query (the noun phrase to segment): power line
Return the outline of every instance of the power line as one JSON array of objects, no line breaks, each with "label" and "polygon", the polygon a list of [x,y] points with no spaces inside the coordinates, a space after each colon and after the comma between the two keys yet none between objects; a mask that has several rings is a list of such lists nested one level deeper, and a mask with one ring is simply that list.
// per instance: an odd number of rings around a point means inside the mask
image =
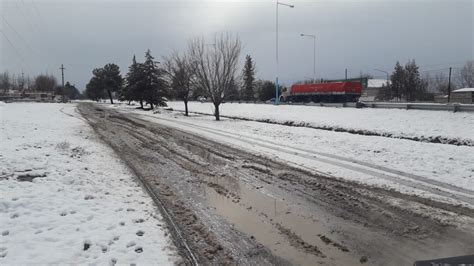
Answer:
[{"label": "power line", "polygon": [[16,7],[20,12],[24,19],[28,25],[30,29],[30,30],[33,34],[35,31],[32,25],[25,14],[22,10],[18,3],[18,2],[15,1],[15,5]]},{"label": "power line", "polygon": [[29,49],[39,57],[39,53],[30,46],[29,42],[27,42],[25,38],[23,38],[17,30],[7,21],[3,15],[0,15],[4,21],[21,40],[25,45]]},{"label": "power line", "polygon": [[421,73],[430,72],[437,72],[441,71],[448,70],[451,68],[449,67],[445,68],[439,69],[426,70],[420,71]]},{"label": "power line", "polygon": [[14,50],[20,58],[22,61],[23,62],[25,61],[24,58],[17,49],[6,35],[3,30],[0,30],[0,31],[9,44],[11,45]]},{"label": "power line", "polygon": [[25,60],[23,56],[21,54],[13,44],[7,36],[3,30],[0,30],[0,31],[9,44],[11,45],[17,55],[21,60],[20,65],[25,66],[31,73],[31,69],[25,64]]},{"label": "power line", "polygon": [[40,11],[39,10],[39,9],[36,4],[34,0],[31,0],[31,2],[35,10],[39,17],[40,17],[41,21],[43,21],[43,18]]}]

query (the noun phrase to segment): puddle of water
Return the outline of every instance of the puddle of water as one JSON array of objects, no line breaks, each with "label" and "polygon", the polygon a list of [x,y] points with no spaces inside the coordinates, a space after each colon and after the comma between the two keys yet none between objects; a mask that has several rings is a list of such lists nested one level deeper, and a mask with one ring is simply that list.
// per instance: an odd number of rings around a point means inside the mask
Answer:
[{"label": "puddle of water", "polygon": [[211,206],[215,208],[217,212],[228,220],[238,230],[250,236],[254,236],[257,242],[262,244],[272,251],[276,255],[297,264],[306,265],[315,264],[319,258],[311,254],[305,253],[289,245],[289,243],[284,236],[280,235],[276,228],[263,217],[259,217],[254,211],[245,209],[245,207],[238,204],[234,203],[226,197],[217,193],[211,188],[207,188],[206,196]]},{"label": "puddle of water", "polygon": [[[256,241],[264,245],[276,255],[296,264],[303,265],[313,265],[318,263],[347,265],[358,264],[358,260],[351,253],[342,251],[334,246],[328,245],[321,240],[318,234],[322,234],[334,240],[329,230],[318,218],[314,210],[310,210],[290,200],[290,195],[282,192],[279,199],[265,193],[263,189],[248,188],[244,183],[239,180],[227,177],[218,179],[214,177],[207,181],[217,183],[240,196],[240,202],[236,203],[207,186],[204,187],[206,197],[209,204],[221,215],[234,225],[236,229],[250,236],[254,236]],[[322,258],[306,252],[291,245],[287,237],[281,234],[275,226],[276,222],[289,229],[306,242],[319,248],[326,257]]]}]

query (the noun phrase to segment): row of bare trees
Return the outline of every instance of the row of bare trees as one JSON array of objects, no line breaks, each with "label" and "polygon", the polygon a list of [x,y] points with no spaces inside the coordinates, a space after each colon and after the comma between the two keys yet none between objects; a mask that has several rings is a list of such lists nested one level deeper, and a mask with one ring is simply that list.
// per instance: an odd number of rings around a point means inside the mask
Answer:
[{"label": "row of bare trees", "polygon": [[[467,61],[463,67],[459,69],[457,68],[453,69],[452,77],[451,82],[451,90],[459,88],[474,88],[474,60],[469,60],[471,61]],[[433,75],[425,74],[423,78],[428,81],[428,90],[432,92],[439,92],[444,94],[448,94],[449,79],[448,75],[442,72],[440,72]]]},{"label": "row of bare trees", "polygon": [[[219,106],[229,97],[231,91],[235,88],[238,77],[238,68],[242,45],[239,37],[228,33],[216,35],[213,44],[209,45],[205,43],[204,38],[197,38],[190,40],[186,51],[182,52],[175,51],[169,56],[164,58],[164,63],[157,68],[157,74],[166,82],[154,88],[153,92],[162,99],[170,96],[183,101],[185,105],[185,115],[188,116],[188,103],[192,96],[199,95],[206,96],[213,104],[215,109],[214,113],[216,120],[220,120]],[[134,93],[136,84],[140,84],[140,80],[145,80],[153,75],[143,75],[144,71],[139,71],[140,68],[133,67],[138,63],[135,62],[130,66],[121,95],[122,100],[131,101],[137,101],[137,93]]]},{"label": "row of bare trees", "polygon": [[[149,104],[151,110],[155,106],[162,106],[166,104],[166,100],[171,98],[183,101],[185,106],[185,116],[189,115],[188,101],[204,95],[214,106],[214,115],[216,120],[220,120],[220,105],[225,101],[243,100],[248,101],[265,101],[274,97],[274,82],[255,79],[255,64],[250,55],[246,55],[243,71],[239,71],[242,46],[241,40],[238,36],[229,33],[225,33],[215,36],[212,44],[205,42],[204,38],[195,38],[190,40],[184,51],[176,51],[165,57],[162,63],[153,60],[150,50],[146,54],[144,63],[137,62],[135,56],[123,80],[117,65],[109,64],[93,71],[93,76],[86,89],[86,95],[90,98],[96,100],[108,97],[113,104],[111,92],[117,92],[120,100],[129,102],[136,101],[140,103],[140,109]],[[108,86],[106,80],[117,80],[113,86]],[[113,66],[116,71],[111,72],[105,71],[108,66]]]},{"label": "row of bare trees", "polygon": [[46,92],[53,91],[57,85],[56,79],[54,76],[45,74],[39,75],[33,78],[28,76],[11,74],[8,72],[0,73],[0,94],[4,95],[11,91],[20,92],[31,92],[35,91]]}]

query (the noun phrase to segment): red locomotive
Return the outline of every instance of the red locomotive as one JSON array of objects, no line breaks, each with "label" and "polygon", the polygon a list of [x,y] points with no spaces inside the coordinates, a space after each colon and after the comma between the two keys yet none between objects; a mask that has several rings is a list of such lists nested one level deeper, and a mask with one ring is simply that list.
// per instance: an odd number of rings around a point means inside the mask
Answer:
[{"label": "red locomotive", "polygon": [[316,102],[354,102],[358,100],[361,95],[362,87],[361,82],[348,81],[346,82],[336,82],[315,84],[311,84],[291,85],[290,91],[282,93],[279,101],[296,102],[307,102],[311,101]]}]

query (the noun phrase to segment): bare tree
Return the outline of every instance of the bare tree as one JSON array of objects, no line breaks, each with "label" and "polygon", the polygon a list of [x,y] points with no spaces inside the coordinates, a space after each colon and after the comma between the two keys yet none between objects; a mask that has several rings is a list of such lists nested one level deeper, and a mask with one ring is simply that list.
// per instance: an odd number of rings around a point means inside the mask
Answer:
[{"label": "bare tree", "polygon": [[164,65],[168,83],[172,90],[175,97],[183,101],[185,105],[185,116],[188,116],[188,102],[192,94],[193,84],[192,86],[193,78],[193,72],[190,66],[189,59],[185,54],[180,55],[175,51],[169,58],[165,58]]},{"label": "bare tree", "polygon": [[460,74],[458,82],[461,87],[466,88],[474,88],[474,60],[471,60],[466,62],[466,63],[460,71]]},{"label": "bare tree", "polygon": [[18,89],[22,92],[24,92],[25,89],[27,84],[26,83],[26,79],[23,74],[17,77],[17,83]]},{"label": "bare tree", "polygon": [[239,58],[241,50],[241,42],[239,38],[227,33],[215,37],[214,45],[206,45],[203,38],[197,38],[190,41],[188,47],[188,53],[192,70],[195,76],[194,81],[196,87],[205,91],[215,107],[214,114],[216,120],[220,120],[219,105],[225,100],[227,93],[231,90],[235,80],[237,80],[236,76]]},{"label": "bare tree", "polygon": [[28,75],[25,81],[26,83],[26,90],[30,91],[34,91],[35,89],[35,83],[34,79],[33,79],[29,76]]},{"label": "bare tree", "polygon": [[8,72],[4,72],[0,74],[0,89],[1,93],[5,95],[6,94],[8,93],[10,89],[12,89],[13,84],[12,83],[12,78],[11,78],[9,73]]},{"label": "bare tree", "polygon": [[42,91],[47,92],[45,91],[51,92],[53,91],[57,84],[57,81],[55,77],[50,75],[40,75],[36,77],[35,82],[35,86],[37,91]]},{"label": "bare tree", "polygon": [[[443,72],[435,74],[433,77],[427,75],[424,79],[428,81],[428,87],[429,91],[434,92],[440,92],[444,94],[447,94],[449,85],[448,78]],[[455,88],[454,87],[452,83],[451,85],[451,89]]]}]

